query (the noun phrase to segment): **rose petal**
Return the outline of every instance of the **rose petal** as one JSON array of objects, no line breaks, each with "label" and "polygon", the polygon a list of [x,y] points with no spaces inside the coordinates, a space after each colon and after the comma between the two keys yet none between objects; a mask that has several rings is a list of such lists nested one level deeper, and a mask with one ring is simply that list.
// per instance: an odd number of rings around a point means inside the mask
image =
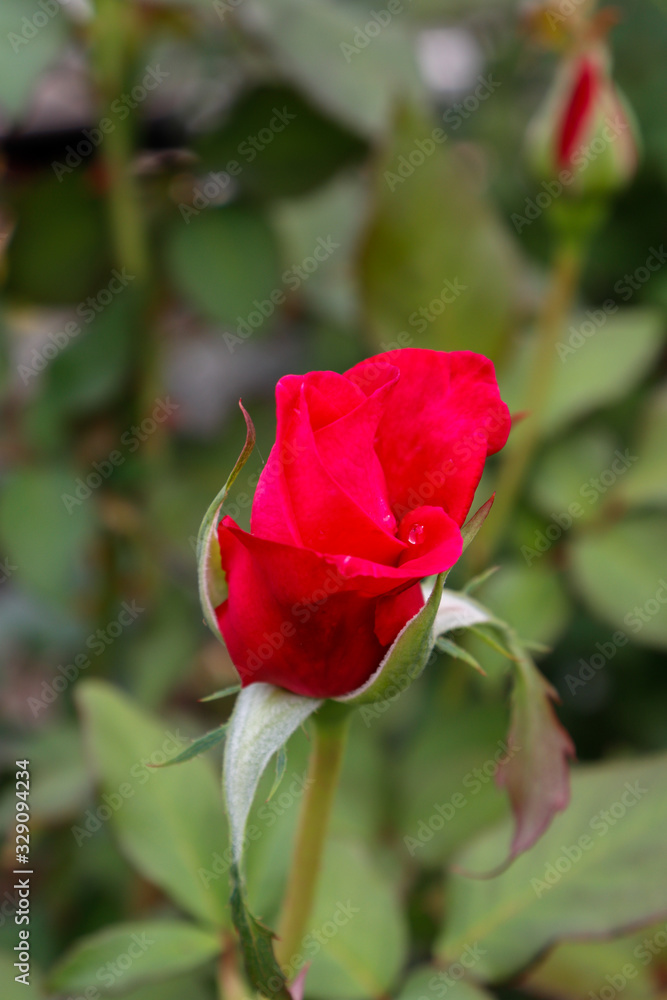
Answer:
[{"label": "rose petal", "polygon": [[471,352],[445,352],[417,349],[390,351],[361,363],[345,374],[367,393],[374,391],[374,386],[386,378],[385,369],[390,365],[399,369],[400,377],[389,393],[384,415],[379,426],[376,447],[386,478],[390,504],[398,519],[407,512],[425,504],[442,507],[459,524],[463,523],[482,473],[485,459],[504,445],[510,430],[509,412],[500,398],[493,365],[487,358]]}]

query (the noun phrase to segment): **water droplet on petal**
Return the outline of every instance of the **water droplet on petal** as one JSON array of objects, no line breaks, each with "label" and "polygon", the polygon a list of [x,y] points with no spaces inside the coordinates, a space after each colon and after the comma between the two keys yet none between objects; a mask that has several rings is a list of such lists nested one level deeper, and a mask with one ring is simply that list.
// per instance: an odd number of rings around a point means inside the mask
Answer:
[{"label": "water droplet on petal", "polygon": [[420,524],[415,524],[410,528],[407,540],[409,544],[416,545],[420,543],[424,532],[424,527]]}]

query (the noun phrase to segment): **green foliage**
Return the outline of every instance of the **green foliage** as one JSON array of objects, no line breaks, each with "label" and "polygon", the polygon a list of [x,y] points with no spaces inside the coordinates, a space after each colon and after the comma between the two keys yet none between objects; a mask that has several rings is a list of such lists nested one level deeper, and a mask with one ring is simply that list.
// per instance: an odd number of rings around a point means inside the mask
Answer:
[{"label": "green foliage", "polygon": [[[513,414],[525,410],[555,242],[539,206],[546,196],[520,164],[526,125],[548,87],[554,61],[518,30],[516,3],[413,0],[383,22],[386,5],[328,0],[180,0],[88,4],[5,0],[0,4],[2,165],[0,220],[0,377],[2,481],[0,500],[1,740],[7,771],[0,793],[0,823],[11,844],[14,812],[12,761],[31,760],[32,964],[30,987],[15,983],[13,902],[0,900],[0,977],[7,997],[84,996],[133,925],[155,928],[160,940],[110,990],[131,1000],[214,1000],[213,957],[234,939],[229,901],[231,853],[214,751],[174,767],[144,766],[190,756],[224,734],[238,680],[225,649],[205,627],[198,601],[196,535],[202,513],[235,463],[245,432],[236,406],[240,397],[258,426],[255,452],[235,470],[207,517],[204,569],[209,625],[227,585],[216,561],[215,522],[223,513],[248,526],[252,493],[274,439],[274,386],[280,375],[316,368],[342,371],[375,351],[402,345],[488,353]],[[627,1000],[655,1000],[664,992],[665,950],[641,951],[664,930],[664,781],[667,615],[665,322],[667,318],[667,267],[646,268],[664,253],[661,208],[667,198],[667,144],[663,104],[667,11],[663,2],[619,0],[622,17],[610,34],[615,76],[637,113],[645,151],[636,181],[614,202],[590,247],[573,309],[557,338],[542,414],[516,423],[504,455],[537,423],[536,446],[497,551],[482,557],[495,512],[450,575],[458,596],[480,574],[473,598],[512,625],[564,702],[556,709],[578,748],[573,803],[536,845],[494,881],[471,881],[450,868],[487,872],[506,857],[510,834],[507,797],[496,785],[498,747],[507,740],[509,661],[501,634],[487,624],[448,632],[418,684],[389,688],[425,646],[436,601],[427,606],[374,701],[355,710],[312,927],[323,940],[309,949],[305,1000],[450,997],[483,1000],[508,976],[526,996],[605,996],[629,963],[638,973],[616,990]],[[275,745],[276,769],[256,757],[252,806],[244,801],[244,882],[237,919],[277,928],[311,745],[295,715]],[[602,838],[589,824],[637,779],[650,789]],[[585,833],[595,845],[539,897],[533,885]],[[486,952],[455,987],[441,977],[477,939]],[[159,65],[167,77],[133,106],[112,105]],[[146,609],[121,636],[108,633],[124,601]],[[178,404],[170,420],[136,436],[160,398]],[[114,126],[77,162],[76,148],[106,115]],[[473,510],[495,489],[502,454],[488,464]],[[85,496],[87,484],[115,449],[123,460]],[[521,701],[531,738],[545,723]]]},{"label": "green foliage", "polygon": [[[164,889],[181,907],[196,917],[215,926],[224,926],[228,920],[225,891],[218,881],[207,887],[200,871],[210,867],[224,840],[224,817],[218,784],[210,764],[202,759],[190,761],[186,767],[164,769],[153,766],[176,754],[184,741],[176,727],[169,728],[141,711],[119,692],[102,682],[86,681],[80,685],[77,692],[87,738],[104,793],[120,801],[110,820],[123,852],[145,877]],[[82,846],[87,841],[85,829],[80,835]]]},{"label": "green foliage", "polygon": [[[454,962],[468,943],[478,944],[484,952],[475,967],[475,975],[490,981],[503,980],[520,971],[548,946],[558,941],[593,936],[605,936],[650,920],[667,909],[665,857],[661,832],[667,807],[664,755],[643,760],[592,766],[581,770],[574,779],[572,801],[567,811],[555,820],[551,828],[530,852],[517,859],[507,872],[492,880],[471,881],[456,873],[450,878],[448,923],[436,949],[442,962]],[[458,859],[467,870],[490,870],[506,850],[507,832],[506,827],[483,836]]]},{"label": "green foliage", "polygon": [[181,921],[165,920],[161,921],[130,923],[114,926],[82,940],[60,960],[49,976],[49,986],[59,992],[83,990],[93,986],[103,992],[124,992],[143,983],[172,977],[201,965],[217,955],[221,947],[219,934]]}]

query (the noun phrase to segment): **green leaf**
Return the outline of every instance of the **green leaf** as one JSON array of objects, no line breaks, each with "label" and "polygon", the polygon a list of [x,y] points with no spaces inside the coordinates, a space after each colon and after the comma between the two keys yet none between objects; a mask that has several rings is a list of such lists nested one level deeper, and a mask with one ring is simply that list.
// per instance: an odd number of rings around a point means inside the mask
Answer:
[{"label": "green leaf", "polygon": [[165,920],[129,923],[112,926],[80,940],[58,963],[49,976],[49,987],[59,992],[85,990],[90,987],[109,993],[124,992],[145,983],[168,978],[201,965],[219,954],[223,941],[219,934],[182,921]]},{"label": "green leaf", "polygon": [[[263,216],[257,210],[238,205],[192,211],[198,213],[186,220],[176,218],[167,236],[166,257],[169,272],[176,286],[205,315],[237,332],[232,335],[234,339],[243,339],[255,331],[270,325],[272,319],[258,312],[257,301],[269,300],[273,291],[286,292],[281,284],[278,252],[272,232]],[[251,313],[260,317],[257,323],[249,319]],[[275,306],[269,301],[272,316]]]},{"label": "green leaf", "polygon": [[509,809],[506,795],[499,790],[494,779],[498,769],[498,759],[503,756],[507,725],[507,711],[497,698],[484,703],[468,700],[454,704],[445,699],[432,698],[424,705],[418,728],[406,745],[397,764],[394,824],[401,834],[402,845],[409,860],[423,868],[431,868],[450,860],[453,852],[471,841],[472,837],[506,815]]},{"label": "green leaf", "polygon": [[[551,435],[593,411],[616,402],[625,397],[648,372],[663,344],[663,320],[660,311],[647,308],[626,308],[607,318],[603,327],[581,345],[564,356],[562,361],[554,357],[554,378],[541,421],[543,435]],[[522,344],[516,356],[512,358],[500,379],[502,395],[511,410],[521,409],[525,395],[524,387],[532,373],[537,340],[532,336]],[[575,316],[569,328],[578,328]],[[563,332],[563,342],[567,343],[568,331]]]},{"label": "green leaf", "polygon": [[226,579],[221,564],[221,556],[217,534],[217,529],[223,504],[234,481],[245,464],[254,447],[256,438],[254,425],[243,405],[239,403],[245,419],[247,431],[245,444],[226,482],[209,507],[200,526],[197,543],[198,581],[200,598],[206,621],[214,635],[222,641],[222,637],[215,614],[215,608],[225,600],[227,595]]},{"label": "green leaf", "polygon": [[613,627],[623,632],[634,642],[652,647],[667,648],[667,525],[663,515],[658,513],[633,516],[605,530],[581,536],[572,542],[570,548],[571,572],[576,586],[592,609]]},{"label": "green leaf", "polygon": [[556,996],[561,1000],[579,1000],[583,996],[599,996],[602,990],[611,997],[610,986],[626,1000],[646,1000],[653,997],[657,1000],[662,992],[657,983],[662,971],[659,955],[663,950],[659,943],[664,940],[666,926],[662,923],[629,936],[607,941],[564,943],[549,951],[546,957],[521,980],[521,987],[529,993],[539,996]]},{"label": "green leaf", "polygon": [[390,699],[397,690],[403,690],[421,675],[433,649],[435,639],[434,628],[446,574],[440,574],[437,578],[423,608],[401,630],[379,666],[367,681],[354,691],[335,700],[342,703],[355,706],[372,704],[376,707]]},{"label": "green leaf", "polygon": [[[451,876],[448,894],[448,922],[436,950],[440,961],[453,962],[467,944],[477,944],[484,953],[475,968],[475,975],[492,983],[513,976],[541,953],[547,946],[584,937],[600,938],[657,918],[658,914],[667,913],[667,859],[663,834],[667,818],[667,758],[663,756],[582,767],[574,777],[570,809],[556,818],[543,838],[499,877],[491,881],[471,881],[457,874]],[[487,870],[494,867],[506,849],[508,831],[505,825],[479,838],[458,860],[466,869]]]},{"label": "green leaf", "polygon": [[306,993],[315,1000],[358,1000],[389,995],[407,959],[408,934],[400,903],[398,879],[389,880],[386,867],[379,864],[373,852],[353,842],[331,840],[326,849],[313,912],[309,920],[301,959],[310,962],[315,942],[320,941],[322,945],[312,959],[306,979]]},{"label": "green leaf", "polygon": [[[571,520],[574,528],[597,515],[602,508],[607,497],[607,488],[595,489],[594,484],[596,477],[610,468],[615,458],[613,438],[608,432],[596,428],[589,430],[578,429],[572,435],[548,448],[537,464],[530,488],[530,498],[551,523],[559,527]],[[563,536],[569,529],[565,526],[561,531]]]},{"label": "green leaf", "polygon": [[611,502],[618,501],[629,505],[664,506],[667,501],[667,449],[664,444],[667,439],[667,389],[663,386],[651,396],[642,418],[639,439],[631,454],[639,459],[619,480],[609,493]]},{"label": "green leaf", "polygon": [[[360,272],[364,305],[376,344],[450,350],[471,349],[494,357],[511,324],[517,296],[518,259],[512,240],[481,195],[479,185],[471,181],[469,167],[449,152],[450,137],[440,145],[431,138],[434,132],[446,133],[442,121],[404,111],[398,119],[392,141],[380,157],[372,180],[374,210],[363,245]],[[423,162],[411,169],[411,159]],[[417,143],[430,150],[427,156]]]},{"label": "green leaf", "polygon": [[385,31],[361,52],[349,54],[343,46],[354,46],[359,21],[353,12],[328,0],[246,0],[236,11],[240,27],[270,55],[281,75],[290,80],[322,109],[363,136],[379,137],[389,128],[394,102],[398,97],[420,99],[423,91],[416,72],[411,48],[403,36],[395,31]]},{"label": "green leaf", "polygon": [[16,570],[17,577],[36,593],[60,604],[70,600],[86,581],[86,555],[96,529],[95,502],[90,498],[67,510],[63,497],[73,494],[76,488],[76,474],[47,467],[17,468],[7,479],[0,502],[0,527],[4,548]]},{"label": "green leaf", "polygon": [[[187,768],[156,769],[149,766],[177,753],[186,741],[178,731],[142,711],[120,692],[102,681],[89,680],[78,683],[77,699],[83,718],[84,730],[108,805],[113,811],[109,820],[128,859],[144,876],[173,898],[179,906],[205,922],[218,926],[227,925],[228,915],[225,888],[218,882],[208,886],[201,876],[222,852],[226,834],[226,824],[217,780],[209,762],[203,759],[193,760]],[[98,827],[83,819],[72,830],[83,849]]]},{"label": "green leaf", "polygon": [[[436,966],[422,966],[412,971],[403,987],[397,995],[397,1000],[424,1000],[428,997],[439,997],[447,995],[452,1000],[493,1000],[492,995],[477,985],[465,979],[455,978],[447,974],[447,969],[443,969]],[[472,958],[465,954],[468,961],[472,962]]]},{"label": "green leaf", "polygon": [[[35,965],[32,961],[28,983],[16,982],[15,977],[19,973],[13,963],[17,961],[16,952],[2,949],[0,953],[0,980],[3,984],[3,1000],[41,1000],[44,995],[40,986]],[[11,943],[12,949],[19,938],[15,938]],[[11,928],[15,928],[13,922]]]},{"label": "green leaf", "polygon": [[199,756],[217,745],[225,738],[227,727],[227,722],[217,728],[194,740],[191,745],[175,757],[154,766],[159,767],[167,767],[187,761]]},{"label": "green leaf", "polygon": [[79,331],[50,363],[45,372],[44,395],[60,411],[70,415],[101,406],[114,397],[123,386],[129,370],[136,341],[133,324],[136,317],[138,300],[131,284],[124,288],[119,279],[111,280],[117,297],[98,311],[88,306],[75,319]]}]

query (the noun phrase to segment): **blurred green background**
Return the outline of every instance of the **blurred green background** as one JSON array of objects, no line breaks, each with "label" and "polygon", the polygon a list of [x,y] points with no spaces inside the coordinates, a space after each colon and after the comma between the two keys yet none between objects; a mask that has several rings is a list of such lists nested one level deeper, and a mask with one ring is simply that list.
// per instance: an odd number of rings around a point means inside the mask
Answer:
[{"label": "blurred green background", "polygon": [[[400,4],[323,0],[3,0],[0,12],[0,368],[1,430],[0,567],[2,822],[7,835],[0,890],[0,968],[9,998],[126,996],[138,1000],[215,997],[215,959],[227,913],[226,837],[216,781],[219,753],[165,772],[148,770],[150,758],[219,724],[229,703],[197,700],[235,680],[230,658],[204,627],[197,597],[194,540],[203,512],[224,481],[244,440],[240,396],[258,428],[258,446],[236,485],[228,512],[247,525],[251,493],[274,436],[273,389],[281,374],[321,368],[344,370],[365,356],[396,346],[478,350],[495,360],[504,397],[519,412],[530,383],[534,324],[547,285],[553,238],[543,212],[526,209],[543,189],[525,173],[521,153],[526,126],[552,79],[556,58],[529,42],[516,4],[497,0],[404,0]],[[449,581],[459,587],[492,560],[502,566],[478,595],[529,638],[553,648],[538,661],[563,698],[560,714],[584,763],[570,810],[531,854],[494,883],[473,883],[446,872],[454,854],[507,812],[493,782],[469,777],[491,760],[508,726],[506,664],[477,637],[463,640],[490,676],[445,657],[373,724],[355,720],[314,925],[321,932],[305,995],[323,999],[502,995],[658,997],[667,991],[667,903],[665,856],[667,713],[667,440],[665,211],[667,188],[667,5],[657,0],[623,0],[611,37],[616,78],[637,112],[645,150],[636,181],[615,201],[594,242],[564,342],[579,345],[560,360],[541,419],[539,446],[498,551],[484,553],[484,532]],[[286,870],[308,745],[302,733],[292,739],[286,781],[268,807],[260,793],[248,875],[253,910],[273,925]],[[14,984],[14,760],[31,760],[32,984]],[[639,778],[651,792],[610,827],[603,846],[540,895],[530,884]],[[471,971],[486,986],[449,985],[433,977],[477,942],[486,954]],[[134,925],[154,943],[124,967]],[[359,911],[327,935],[338,906],[351,900]],[[459,791],[467,802],[449,819],[436,809]],[[486,473],[479,500],[492,491],[497,463]],[[620,933],[604,943],[571,942]]]}]

